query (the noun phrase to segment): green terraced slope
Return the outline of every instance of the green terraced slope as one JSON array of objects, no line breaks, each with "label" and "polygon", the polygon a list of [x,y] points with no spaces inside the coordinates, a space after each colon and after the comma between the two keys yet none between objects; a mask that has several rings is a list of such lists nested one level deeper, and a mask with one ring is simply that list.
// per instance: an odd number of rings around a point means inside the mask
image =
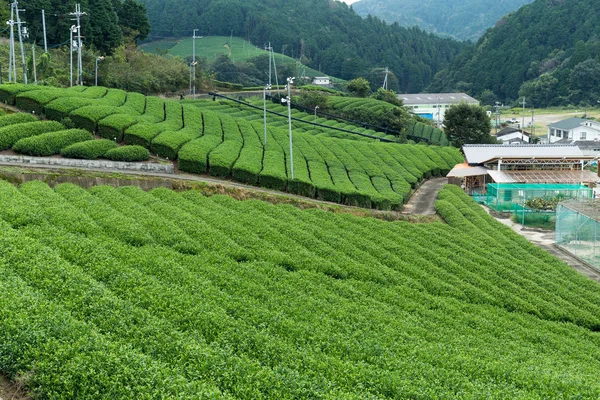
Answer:
[{"label": "green terraced slope", "polygon": [[495,221],[456,187],[441,191],[437,209],[447,223],[417,224],[384,221],[251,201],[237,201],[225,196],[205,197],[194,191],[179,193],[163,189],[146,192],[134,187],[97,187],[87,190],[65,183],[53,189],[35,180],[18,188],[0,180],[0,372],[15,378],[36,397],[60,399],[114,399],[187,398],[262,399],[324,398],[365,399],[434,398],[445,399],[468,398],[502,399],[595,398],[600,397],[600,287]]}]

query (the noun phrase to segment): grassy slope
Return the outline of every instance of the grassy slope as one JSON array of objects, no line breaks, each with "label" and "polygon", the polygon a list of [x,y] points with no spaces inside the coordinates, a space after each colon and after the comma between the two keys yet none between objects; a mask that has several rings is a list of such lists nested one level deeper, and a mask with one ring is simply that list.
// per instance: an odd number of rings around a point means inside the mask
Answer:
[{"label": "grassy slope", "polygon": [[[219,55],[227,55],[229,50],[223,45],[230,42],[231,52],[231,57],[234,62],[244,62],[250,58],[269,53],[268,52],[250,43],[244,39],[237,37],[232,38],[224,36],[206,36],[196,40],[196,53],[198,57],[204,57],[210,62],[214,61]],[[140,47],[145,51],[156,53],[165,50],[169,50],[169,54],[183,58],[187,57],[192,55],[192,39],[188,37],[177,40],[166,40],[147,43]],[[297,60],[285,55],[275,52],[275,57],[276,65],[283,64],[295,64]],[[324,76],[325,74],[311,68],[300,65],[298,68],[298,74],[301,74],[304,69],[307,76]]]}]

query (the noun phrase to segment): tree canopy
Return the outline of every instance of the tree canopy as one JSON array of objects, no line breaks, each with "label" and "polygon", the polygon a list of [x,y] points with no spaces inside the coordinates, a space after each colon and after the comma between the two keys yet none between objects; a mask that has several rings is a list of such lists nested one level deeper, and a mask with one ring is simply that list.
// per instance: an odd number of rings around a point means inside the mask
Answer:
[{"label": "tree canopy", "polygon": [[241,36],[261,47],[270,42],[275,50],[303,61],[306,65],[342,79],[350,80],[361,76],[366,78],[373,67],[388,68],[398,77],[391,89],[401,92],[420,92],[430,83],[435,73],[447,66],[450,61],[466,45],[453,40],[440,38],[416,28],[404,28],[396,24],[388,24],[375,17],[361,18],[346,4],[332,0],[275,0],[253,1],[227,0],[180,0],[176,2],[166,2],[162,0],[141,0],[146,4],[153,32],[160,37],[170,36],[174,37],[191,36],[194,29],[199,28],[199,35]]},{"label": "tree canopy", "polygon": [[571,104],[596,104],[600,97],[600,26],[597,22],[600,18],[600,8],[595,0],[562,1],[556,0],[536,0],[531,4],[525,6],[502,19],[479,40],[476,45],[467,49],[455,59],[449,68],[438,73],[428,89],[432,91],[446,91],[463,90],[474,96],[480,96],[485,90],[491,90],[501,101],[506,102],[525,96],[532,100],[530,105],[537,107]]},{"label": "tree canopy", "polygon": [[[145,5],[138,3],[134,0],[77,0],[81,5],[81,11],[87,13],[81,17],[81,29],[84,45],[95,48],[100,53],[109,55],[124,42],[124,37],[131,39],[144,39],[150,31]],[[19,2],[19,7],[25,9],[22,18],[27,24],[30,39],[42,46],[43,42],[42,9],[45,10],[47,41],[50,46],[68,43],[70,35],[69,26],[76,24],[71,13],[75,11],[75,2],[59,0],[23,0]],[[0,8],[10,10],[7,0],[1,0]]]},{"label": "tree canopy", "polygon": [[376,16],[390,23],[397,22],[403,26],[418,26],[426,31],[438,33],[443,36],[448,36],[463,40],[477,40],[486,30],[494,25],[500,18],[524,5],[532,2],[534,0],[505,0],[501,1],[493,0],[361,0],[351,6],[360,15],[366,16],[371,15]]},{"label": "tree canopy", "polygon": [[470,105],[466,103],[462,103],[455,105],[451,105],[445,113],[444,118],[445,132],[452,145],[456,147],[461,147],[465,144],[486,143],[495,143],[495,139],[490,135],[491,127],[491,122],[486,113],[483,107],[476,105]]}]

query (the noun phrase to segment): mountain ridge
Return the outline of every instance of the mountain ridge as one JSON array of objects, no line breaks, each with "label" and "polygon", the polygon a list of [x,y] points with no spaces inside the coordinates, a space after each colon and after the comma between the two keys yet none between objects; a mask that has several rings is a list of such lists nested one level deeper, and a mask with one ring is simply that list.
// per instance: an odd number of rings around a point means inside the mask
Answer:
[{"label": "mountain ridge", "polygon": [[397,22],[403,26],[418,26],[422,29],[427,31],[461,40],[469,40],[476,41],[489,28],[493,26],[500,18],[524,5],[532,2],[534,0],[504,0],[500,1],[484,0],[462,0],[458,1],[448,0],[362,0],[352,4],[352,8],[361,16],[374,15],[390,23]]}]

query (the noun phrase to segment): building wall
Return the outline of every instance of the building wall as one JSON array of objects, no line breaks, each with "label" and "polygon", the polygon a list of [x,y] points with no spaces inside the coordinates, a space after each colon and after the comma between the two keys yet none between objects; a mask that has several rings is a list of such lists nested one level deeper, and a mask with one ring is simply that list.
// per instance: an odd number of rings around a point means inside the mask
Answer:
[{"label": "building wall", "polygon": [[554,143],[558,141],[563,139],[576,140],[595,140],[600,139],[600,131],[592,124],[586,126],[580,126],[570,130],[562,130],[550,127],[548,129],[548,133],[549,143]]},{"label": "building wall", "polygon": [[503,142],[507,142],[511,140],[512,139],[521,139],[521,138],[525,141],[529,143],[530,139],[527,135],[522,135],[522,133],[520,132],[515,132],[508,134],[504,135],[497,139]]}]

